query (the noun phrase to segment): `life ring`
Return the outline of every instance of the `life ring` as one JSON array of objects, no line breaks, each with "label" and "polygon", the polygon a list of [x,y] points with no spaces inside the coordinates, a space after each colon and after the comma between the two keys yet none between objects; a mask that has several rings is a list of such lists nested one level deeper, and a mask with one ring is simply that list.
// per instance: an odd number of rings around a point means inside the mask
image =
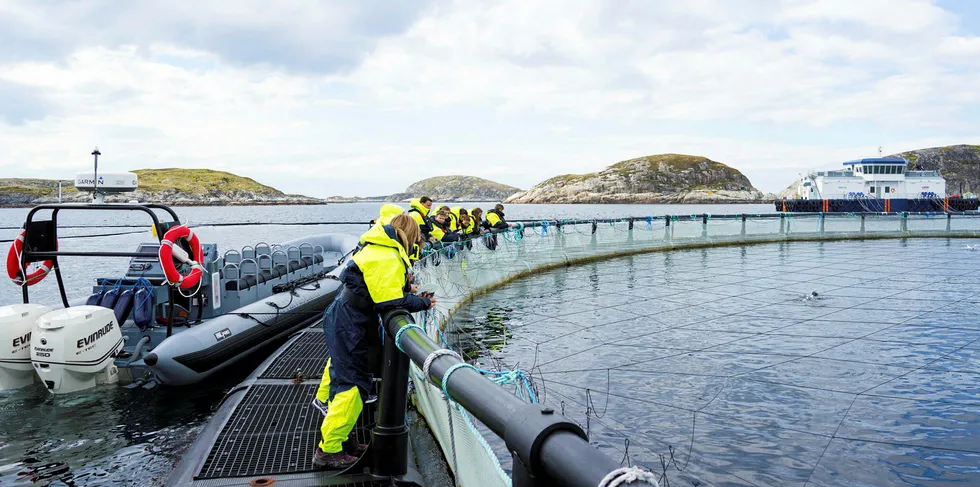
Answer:
[{"label": "life ring", "polygon": [[[202,247],[198,238],[187,226],[179,225],[168,230],[161,241],[158,257],[168,283],[183,289],[189,289],[199,284],[205,269],[200,263],[203,259]],[[180,273],[175,262],[175,254],[178,260],[191,266],[190,272],[185,275]],[[190,245],[191,251],[190,257],[179,245],[175,253],[175,242],[182,239]]]},{"label": "life ring", "polygon": [[[25,237],[25,233],[23,230],[12,243],[8,252],[6,264],[8,275],[15,285],[20,286],[25,285],[23,273],[21,271],[21,258]],[[42,262],[40,267],[26,275],[26,285],[30,286],[39,282],[51,271],[54,266],[54,260],[46,260]]]}]

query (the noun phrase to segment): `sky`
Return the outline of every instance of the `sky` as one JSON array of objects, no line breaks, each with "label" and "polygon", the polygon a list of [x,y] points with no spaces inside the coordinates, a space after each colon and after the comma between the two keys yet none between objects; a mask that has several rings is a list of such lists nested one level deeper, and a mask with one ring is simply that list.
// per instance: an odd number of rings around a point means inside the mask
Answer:
[{"label": "sky", "polygon": [[557,174],[594,172],[621,160],[662,152],[701,155],[739,169],[761,190],[773,193],[787,186],[801,171],[836,167],[846,160],[927,147],[980,142],[980,2],[911,0],[668,0],[326,1],[58,1],[0,1],[0,177],[70,177],[91,167],[91,149],[101,149],[100,171],[176,167],[228,170],[288,192],[320,197],[383,195],[401,191],[415,180],[441,175],[474,175],[526,189]]}]

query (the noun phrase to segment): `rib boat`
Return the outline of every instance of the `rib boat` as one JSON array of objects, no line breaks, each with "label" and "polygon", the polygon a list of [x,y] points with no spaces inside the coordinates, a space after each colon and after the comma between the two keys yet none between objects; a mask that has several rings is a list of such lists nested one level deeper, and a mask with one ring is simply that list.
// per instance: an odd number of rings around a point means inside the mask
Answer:
[{"label": "rib boat", "polygon": [[[104,193],[132,191],[138,186],[134,173],[92,174],[77,176],[75,185],[81,190],[96,188],[96,199],[90,204],[44,204],[31,209],[7,256],[8,277],[21,288],[22,302],[0,307],[0,390],[24,387],[39,381],[53,394],[66,394],[109,383],[148,388],[161,384],[184,387],[204,380],[318,320],[338,292],[341,258],[357,245],[356,237],[333,234],[317,235],[272,245],[265,243],[220,252],[216,244],[201,243],[191,228],[181,223],[174,209],[162,204],[105,204]],[[81,251],[58,250],[59,217],[70,212],[112,212],[146,214],[156,240],[139,244],[135,250]],[[59,261],[68,257],[88,258],[129,257],[128,267],[93,279],[89,297],[69,302]],[[32,302],[31,289],[51,273],[57,284],[61,302]]]}]

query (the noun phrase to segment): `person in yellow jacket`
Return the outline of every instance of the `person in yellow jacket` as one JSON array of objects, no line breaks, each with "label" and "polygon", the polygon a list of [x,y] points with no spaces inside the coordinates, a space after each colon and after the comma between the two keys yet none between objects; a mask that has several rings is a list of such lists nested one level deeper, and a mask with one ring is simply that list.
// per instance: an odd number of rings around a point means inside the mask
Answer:
[{"label": "person in yellow jacket", "polygon": [[504,230],[510,228],[510,224],[507,223],[504,216],[504,208],[502,204],[496,204],[494,209],[487,211],[484,227],[489,230]]},{"label": "person in yellow jacket", "polygon": [[[321,377],[321,381],[316,395],[313,400],[312,405],[324,415],[327,415],[327,403],[329,399],[330,383],[329,369],[331,365],[329,357]],[[382,226],[390,224],[395,217],[406,212],[403,208],[397,205],[386,203],[381,206],[379,213],[379,217],[372,221],[373,225],[378,226]],[[411,261],[417,261],[420,256],[421,248],[419,244],[414,244],[408,253]],[[364,246],[366,242],[363,235],[359,242],[359,247],[352,252],[352,253]],[[369,396],[363,401],[370,404],[377,398],[373,396]],[[327,324],[325,309],[323,323]],[[324,337],[327,333],[326,327]]]},{"label": "person in yellow jacket", "polygon": [[383,225],[390,224],[394,217],[405,212],[405,210],[400,206],[389,203],[384,203],[379,210],[379,217],[372,221],[373,224],[378,225]]},{"label": "person in yellow jacket", "polygon": [[[453,233],[449,229],[449,213],[439,210],[433,217],[429,218],[430,235],[434,241],[446,242],[447,241],[455,241],[452,237]],[[448,235],[449,240],[446,239]]]},{"label": "person in yellow jacket", "polygon": [[477,236],[483,233],[483,210],[480,208],[474,208],[469,210],[468,214],[469,213],[471,221],[471,229],[467,231],[467,236],[470,237]]},{"label": "person in yellow jacket", "polygon": [[464,228],[461,222],[461,216],[468,215],[467,210],[461,207],[457,206],[449,209],[449,229],[454,232],[463,233]]},{"label": "person in yellow jacket", "polygon": [[430,197],[425,196],[410,201],[410,207],[408,213],[416,222],[419,226],[423,239],[432,241],[436,239],[431,237],[431,225],[428,218],[430,213],[433,202]]},{"label": "person in yellow jacket", "polygon": [[370,372],[369,342],[372,338],[369,334],[378,332],[380,313],[399,308],[414,312],[430,309],[437,301],[433,298],[412,295],[411,272],[412,264],[408,253],[420,240],[419,227],[412,217],[406,215],[396,215],[388,225],[375,225],[360,238],[364,246],[355,253],[341,274],[342,290],[324,314],[324,330],[330,356],[328,373],[324,376],[329,392],[326,416],[321,425],[321,438],[313,457],[314,466],[336,469],[345,468],[353,464],[367,447],[350,441],[349,437],[363,408],[363,398],[367,398],[373,384]]}]

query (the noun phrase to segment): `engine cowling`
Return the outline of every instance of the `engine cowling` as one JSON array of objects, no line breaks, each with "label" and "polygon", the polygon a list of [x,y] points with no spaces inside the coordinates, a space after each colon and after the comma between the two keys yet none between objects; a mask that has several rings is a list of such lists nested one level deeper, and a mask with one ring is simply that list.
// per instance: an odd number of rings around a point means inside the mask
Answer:
[{"label": "engine cowling", "polygon": [[51,311],[51,307],[35,304],[16,304],[0,307],[0,390],[8,390],[27,386],[32,384],[35,376],[31,362],[31,350],[30,346],[33,329],[37,320],[43,315]]},{"label": "engine cowling", "polygon": [[50,392],[57,394],[70,393],[90,388],[103,383],[113,383],[118,381],[118,370],[114,363],[115,356],[123,346],[124,341],[113,311],[99,306],[79,306],[49,312],[38,319],[32,334],[31,358],[37,373]]}]

